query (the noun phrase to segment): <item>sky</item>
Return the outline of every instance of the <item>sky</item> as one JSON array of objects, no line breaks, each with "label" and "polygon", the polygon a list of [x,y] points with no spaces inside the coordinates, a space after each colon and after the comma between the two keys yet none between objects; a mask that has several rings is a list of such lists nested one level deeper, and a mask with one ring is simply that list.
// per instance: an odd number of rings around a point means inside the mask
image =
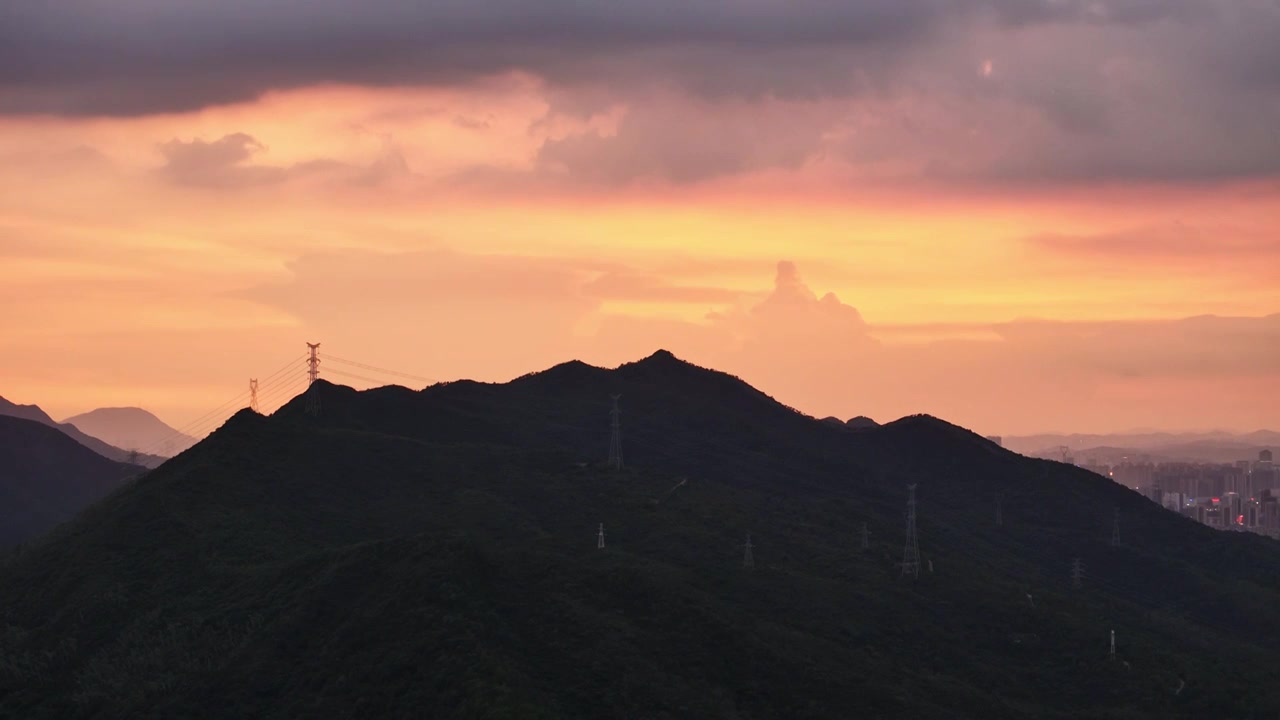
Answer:
[{"label": "sky", "polygon": [[[781,401],[816,416],[891,418],[924,411],[988,434],[1280,427],[1280,49],[1280,2],[1269,0],[737,0],[411,2],[407,0],[119,0],[9,1],[0,8],[0,395],[64,417],[99,406],[143,405],[174,426],[208,430],[253,377],[267,378],[277,404],[301,384],[306,341],[337,357],[424,378],[502,381],[573,358],[611,367],[659,350],[740,376]],[[361,388],[402,377],[335,361],[322,364],[322,376]]]}]

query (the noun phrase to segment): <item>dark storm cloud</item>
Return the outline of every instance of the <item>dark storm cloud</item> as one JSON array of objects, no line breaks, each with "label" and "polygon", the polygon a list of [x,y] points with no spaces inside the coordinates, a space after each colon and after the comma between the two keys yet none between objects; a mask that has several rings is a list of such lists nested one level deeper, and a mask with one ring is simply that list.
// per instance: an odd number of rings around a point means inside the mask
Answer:
[{"label": "dark storm cloud", "polygon": [[[878,79],[863,77],[868,69],[877,76],[893,64],[882,58],[840,56],[840,50],[860,49],[881,54],[917,46],[939,29],[974,17],[1012,25],[1049,22],[1147,22],[1184,11],[1189,2],[1052,0],[654,0],[646,2],[583,2],[576,0],[440,0],[428,3],[405,0],[289,0],[202,2],[194,0],[123,0],[111,4],[86,0],[9,0],[0,11],[0,112],[127,116],[179,111],[250,99],[264,92],[332,82],[374,85],[458,84],[500,71],[525,70],[557,83],[601,82],[642,76],[655,58],[682,58],[693,62],[652,65],[663,77],[702,93],[846,94]],[[815,51],[837,54],[815,59]]]}]

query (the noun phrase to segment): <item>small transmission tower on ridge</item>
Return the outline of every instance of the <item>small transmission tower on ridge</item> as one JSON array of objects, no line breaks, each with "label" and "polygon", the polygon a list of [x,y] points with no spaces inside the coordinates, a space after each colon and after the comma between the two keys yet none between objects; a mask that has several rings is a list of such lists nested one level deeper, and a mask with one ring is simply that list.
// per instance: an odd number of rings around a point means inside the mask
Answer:
[{"label": "small transmission tower on ridge", "polygon": [[309,356],[307,359],[308,367],[308,388],[306,392],[307,397],[306,402],[306,412],[311,415],[318,415],[320,410],[320,400],[313,388],[315,382],[319,377],[319,367],[320,359],[318,356],[318,350],[320,343],[313,344],[308,342]]},{"label": "small transmission tower on ridge", "polygon": [[1116,644],[1115,631],[1113,628],[1110,632],[1110,649],[1109,656],[1111,660],[1115,660],[1116,656]]},{"label": "small transmission tower on ridge", "polygon": [[1112,532],[1110,543],[1112,547],[1120,547],[1120,512],[1119,508],[1114,509]]},{"label": "small transmission tower on ridge", "polygon": [[750,532],[746,536],[746,541],[744,545],[744,555],[743,564],[744,568],[754,568],[753,547]]},{"label": "small transmission tower on ridge", "polygon": [[604,549],[606,545],[605,544],[605,536],[603,527],[603,523],[600,523],[598,531],[598,536],[597,549]]},{"label": "small transmission tower on ridge", "polygon": [[258,379],[250,379],[249,383],[250,395],[250,409],[255,412],[259,412],[258,393]]},{"label": "small transmission tower on ridge", "polygon": [[904,558],[902,564],[902,576],[918,578],[920,571],[920,558],[918,544],[916,518],[916,501],[915,492],[917,485],[912,483],[908,488],[909,493],[906,524],[906,540],[904,550]]},{"label": "small transmission tower on ridge", "polygon": [[623,465],[620,426],[620,411],[618,403],[621,394],[615,394],[611,396],[612,401],[611,418],[611,435],[608,464],[611,469],[620,471]]},{"label": "small transmission tower on ridge", "polygon": [[1072,563],[1071,575],[1073,588],[1079,590],[1082,586],[1084,575],[1084,567],[1080,558],[1075,558]]}]

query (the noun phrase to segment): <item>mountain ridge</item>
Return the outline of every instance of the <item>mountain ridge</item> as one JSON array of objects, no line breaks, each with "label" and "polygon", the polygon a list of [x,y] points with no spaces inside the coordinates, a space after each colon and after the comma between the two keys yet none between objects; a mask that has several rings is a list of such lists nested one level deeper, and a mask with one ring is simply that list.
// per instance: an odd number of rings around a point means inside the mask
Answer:
[{"label": "mountain ridge", "polygon": [[47,423],[0,414],[0,514],[0,547],[30,541],[65,521],[141,472],[143,468],[108,460]]},{"label": "mountain ridge", "polygon": [[[710,717],[1014,719],[1272,717],[1280,705],[1267,660],[1280,651],[1280,549],[1272,539],[1209,530],[1081,468],[1017,455],[942,419],[921,415],[855,431],[795,412],[723,374],[701,375],[664,358],[640,371],[582,369],[501,384],[446,383],[415,391],[393,386],[360,392],[321,380],[268,418],[243,409],[201,443],[83,514],[28,554],[0,569],[0,659],[0,713],[28,718],[114,716],[414,716],[429,706],[437,717],[624,718]],[[901,576],[907,486],[916,486],[921,570],[918,578]],[[621,391],[623,468],[608,469],[611,395]],[[1107,659],[1108,628],[1118,629],[1119,660]],[[1109,543],[1115,511],[1123,517],[1123,543]],[[1070,578],[1076,559],[1088,569],[1081,589]],[[993,498],[1003,494],[1004,523],[994,523]],[[755,563],[744,568],[748,535]]]},{"label": "mountain ridge", "polygon": [[[118,462],[127,462],[134,458],[133,451],[117,447],[81,430],[73,424],[56,422],[36,404],[21,405],[0,397],[0,416],[17,417],[37,422],[60,431],[94,452],[108,459]],[[139,453],[136,458],[137,463],[147,467],[156,467],[166,459],[162,457],[143,453]]]},{"label": "mountain ridge", "polygon": [[137,407],[105,407],[99,408],[64,419],[61,423],[73,425],[83,432],[116,447],[131,451],[135,449],[170,447],[168,455],[174,455],[195,444],[196,438],[183,434],[162,421],[151,412]]}]

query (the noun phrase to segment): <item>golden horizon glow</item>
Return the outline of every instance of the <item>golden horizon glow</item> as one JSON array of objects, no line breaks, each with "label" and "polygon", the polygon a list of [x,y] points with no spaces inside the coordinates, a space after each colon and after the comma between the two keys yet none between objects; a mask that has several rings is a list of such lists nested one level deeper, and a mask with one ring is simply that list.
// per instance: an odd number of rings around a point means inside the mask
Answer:
[{"label": "golden horizon glow", "polygon": [[[1200,187],[1145,184],[1022,187],[887,178],[862,166],[819,158],[792,166],[756,168],[690,183],[659,180],[574,182],[538,154],[547,143],[594,133],[613,138],[630,111],[617,105],[584,116],[557,111],[538,80],[513,75],[468,89],[425,90],[328,87],[270,93],[255,101],[188,113],[116,119],[0,118],[0,290],[5,303],[0,394],[63,417],[104,405],[141,405],[177,426],[226,398],[308,340],[320,339],[337,354],[432,377],[500,380],[576,357],[606,365],[666,347],[745,377],[770,393],[816,415],[934,412],[997,434],[1059,429],[1114,430],[1164,418],[1180,427],[1276,424],[1271,409],[1230,409],[1280,376],[1271,360],[1237,368],[1222,360],[1224,398],[1196,399],[1211,383],[1196,372],[1153,356],[1120,370],[1091,355],[1046,370],[1036,364],[1081,341],[1078,329],[1100,322],[1123,336],[1129,323],[1154,333],[1166,321],[1208,314],[1252,319],[1246,338],[1275,339],[1280,265],[1280,194],[1273,183],[1244,181]],[[832,367],[798,378],[795,364],[810,354],[885,372],[916,372],[932,393],[874,391]],[[774,295],[777,262],[792,261],[813,298],[794,301],[795,318],[765,321],[756,309]],[[1116,413],[1102,394],[1059,392],[1044,371],[1094,389],[1121,387],[1153,408]],[[1027,317],[1070,326],[1052,337],[1010,339],[1001,327]],[[1186,417],[1168,418],[1143,389],[1157,387],[1188,406]],[[804,341],[761,346],[781,328],[768,323],[804,328]],[[1030,394],[1063,410],[1018,408]],[[827,292],[858,311],[865,327],[838,304],[822,305]],[[998,62],[985,60],[980,74],[998,76]],[[1160,351],[1196,355],[1198,349],[1172,345]],[[992,361],[1003,353],[1017,356],[1012,367]],[[971,372],[994,374],[969,387]]]}]

